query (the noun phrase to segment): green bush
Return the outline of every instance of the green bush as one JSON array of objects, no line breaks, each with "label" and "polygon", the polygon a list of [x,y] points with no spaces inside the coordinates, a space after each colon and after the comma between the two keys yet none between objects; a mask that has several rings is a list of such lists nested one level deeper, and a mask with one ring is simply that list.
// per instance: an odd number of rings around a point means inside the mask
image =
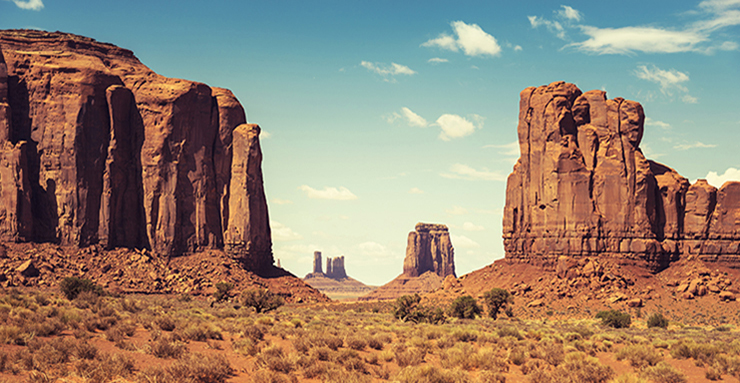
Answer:
[{"label": "green bush", "polygon": [[216,302],[220,302],[224,301],[229,298],[230,293],[234,286],[233,284],[225,282],[219,282],[215,284],[216,290],[213,295],[216,301]]},{"label": "green bush", "polygon": [[615,328],[626,328],[630,327],[631,323],[631,317],[628,313],[624,313],[617,310],[611,310],[607,311],[601,311],[597,313],[596,318],[602,320],[602,324]]},{"label": "green bush", "polygon": [[282,298],[265,289],[246,289],[241,296],[242,303],[244,306],[253,307],[259,313],[267,312],[276,309],[284,304],[284,302]]},{"label": "green bush", "polygon": [[658,327],[661,328],[667,328],[669,323],[668,319],[663,316],[663,315],[659,313],[654,313],[656,314],[653,314],[648,318],[647,323],[648,328]]},{"label": "green bush", "polygon": [[74,277],[65,277],[60,283],[59,287],[61,291],[67,299],[72,300],[76,298],[81,292],[89,292],[98,295],[103,295],[103,289],[99,286],[95,285],[91,280]]},{"label": "green bush", "polygon": [[513,303],[513,298],[507,290],[499,288],[494,288],[484,293],[484,301],[488,308],[488,313],[491,318],[496,319],[499,313],[502,308],[508,308],[507,306]]},{"label": "green bush", "polygon": [[451,304],[449,310],[450,316],[463,319],[474,319],[476,316],[481,314],[481,310],[477,303],[473,297],[469,295],[465,295],[457,298]]},{"label": "green bush", "polygon": [[433,324],[444,323],[445,319],[444,312],[438,308],[427,307],[420,305],[421,297],[417,294],[412,295],[405,295],[397,298],[393,306],[393,314],[396,319],[399,319],[405,322],[422,323],[429,323]]}]

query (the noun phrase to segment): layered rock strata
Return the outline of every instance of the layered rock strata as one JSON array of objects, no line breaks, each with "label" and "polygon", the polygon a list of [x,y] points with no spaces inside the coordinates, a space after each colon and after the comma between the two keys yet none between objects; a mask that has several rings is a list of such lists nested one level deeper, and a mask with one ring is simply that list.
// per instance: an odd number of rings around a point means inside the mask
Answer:
[{"label": "layered rock strata", "polygon": [[701,179],[691,186],[688,180],[669,167],[646,159],[639,147],[643,133],[645,116],[640,103],[619,98],[608,100],[604,91],[594,90],[583,93],[573,84],[557,82],[544,86],[527,88],[521,92],[518,130],[520,157],[507,181],[506,203],[503,222],[504,242],[507,259],[554,265],[559,256],[606,256],[660,270],[683,255],[696,255],[703,260],[732,262],[740,267],[740,182],[727,182],[718,191]]},{"label": "layered rock strata", "polygon": [[454,249],[451,242],[447,226],[442,224],[436,224],[416,223],[415,230],[409,233],[407,241],[406,255],[404,260],[403,269],[403,274],[412,277],[417,277],[426,272],[431,271],[443,278],[449,275],[455,276],[454,257]]},{"label": "layered rock strata", "polygon": [[159,255],[172,256],[209,249],[225,249],[254,271],[269,268],[273,263],[268,215],[262,180],[258,125],[246,124],[244,109],[230,91],[195,82],[164,77],[144,66],[131,51],[83,37],[62,33],[17,30],[0,32],[0,241],[40,241],[81,247],[96,244],[106,247],[149,248]]}]

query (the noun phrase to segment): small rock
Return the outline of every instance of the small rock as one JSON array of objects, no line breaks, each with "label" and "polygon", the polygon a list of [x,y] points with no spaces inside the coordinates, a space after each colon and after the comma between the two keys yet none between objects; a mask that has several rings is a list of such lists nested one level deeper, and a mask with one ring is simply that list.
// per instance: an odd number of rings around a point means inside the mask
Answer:
[{"label": "small rock", "polygon": [[539,307],[544,306],[544,302],[542,300],[538,299],[530,302],[525,306],[530,307]]},{"label": "small rock", "polygon": [[630,307],[636,308],[644,306],[643,305],[643,300],[640,298],[634,298],[626,301],[627,306]]},{"label": "small rock", "polygon": [[38,269],[34,265],[32,260],[28,260],[21,265],[15,270],[23,276],[29,278],[33,278],[38,277],[40,273]]},{"label": "small rock", "polygon": [[723,291],[719,293],[719,299],[722,301],[735,301],[736,299],[735,295],[731,292],[727,291]]},{"label": "small rock", "polygon": [[694,299],[694,295],[692,293],[688,292],[684,292],[681,296],[684,300],[685,299],[689,300]]}]

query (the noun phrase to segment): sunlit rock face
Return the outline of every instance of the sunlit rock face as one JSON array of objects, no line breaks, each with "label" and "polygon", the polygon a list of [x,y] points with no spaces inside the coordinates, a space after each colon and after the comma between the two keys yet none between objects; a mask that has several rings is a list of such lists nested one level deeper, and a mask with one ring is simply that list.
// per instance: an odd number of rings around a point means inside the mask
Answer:
[{"label": "sunlit rock face", "polygon": [[273,263],[267,206],[263,188],[258,126],[246,123],[244,109],[230,91],[191,81],[169,78],[157,74],[142,64],[131,51],[84,37],[69,34],[22,30],[0,31],[0,233],[0,241],[39,241],[78,246],[98,244],[107,247],[148,248],[165,257],[209,249],[225,249],[254,271],[270,267]]},{"label": "sunlit rock face", "polygon": [[521,92],[518,129],[520,157],[507,181],[506,200],[503,223],[503,236],[507,259],[554,265],[559,256],[592,256],[615,257],[626,263],[640,264],[656,271],[664,268],[681,256],[696,255],[704,260],[729,262],[740,266],[740,182],[728,182],[718,191],[701,179],[691,186],[688,180],[669,167],[646,159],[639,147],[643,133],[645,116],[640,103],[619,98],[608,100],[604,91],[594,90],[584,93],[573,84],[556,82],[545,86],[527,88]]}]

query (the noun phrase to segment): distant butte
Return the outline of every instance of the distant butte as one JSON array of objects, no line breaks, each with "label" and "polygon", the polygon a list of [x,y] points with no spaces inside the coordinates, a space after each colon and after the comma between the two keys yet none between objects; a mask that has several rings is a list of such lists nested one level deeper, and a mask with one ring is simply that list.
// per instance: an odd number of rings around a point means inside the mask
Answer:
[{"label": "distant butte", "polygon": [[345,270],[345,256],[333,257],[326,257],[326,273],[322,268],[322,253],[319,251],[314,251],[313,272],[306,275],[303,280],[305,282],[333,299],[352,299],[365,294],[374,290],[376,287],[366,285],[348,276]]},{"label": "distant butte", "polygon": [[415,230],[408,234],[406,253],[403,265],[403,274],[369,294],[361,298],[362,300],[385,299],[394,299],[403,295],[416,293],[421,294],[429,292],[442,286],[444,280],[448,277],[452,280],[456,279],[454,261],[454,249],[451,242],[447,225],[441,224],[416,223]]}]

